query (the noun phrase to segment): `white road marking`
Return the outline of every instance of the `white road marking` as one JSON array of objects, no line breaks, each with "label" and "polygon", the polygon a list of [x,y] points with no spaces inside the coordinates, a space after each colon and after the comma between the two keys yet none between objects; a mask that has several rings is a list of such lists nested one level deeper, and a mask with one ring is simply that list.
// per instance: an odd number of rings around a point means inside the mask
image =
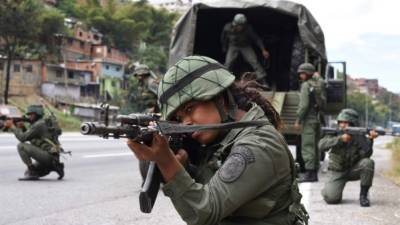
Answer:
[{"label": "white road marking", "polygon": [[[72,138],[71,137],[63,138],[65,137],[61,137],[58,139],[62,142],[63,141],[84,141],[88,140],[92,141],[99,140],[105,140],[107,139],[103,139],[99,137],[86,137],[78,138],[80,137]],[[114,139],[109,139],[112,140]]]},{"label": "white road marking", "polygon": [[303,196],[301,201],[302,203],[305,207],[308,212],[310,212],[310,205],[311,187],[311,183],[307,182],[303,183],[301,183],[299,184],[299,188],[300,192],[302,195]]},{"label": "white road marking", "polygon": [[15,145],[12,145],[8,146],[0,146],[0,151],[3,150],[11,150],[9,149],[13,150],[17,148],[17,146]]},{"label": "white road marking", "polygon": [[125,153],[115,153],[101,154],[85,155],[84,154],[83,158],[95,158],[110,157],[114,157],[127,156],[129,156],[127,155],[132,156],[132,153],[128,152],[123,152]]}]

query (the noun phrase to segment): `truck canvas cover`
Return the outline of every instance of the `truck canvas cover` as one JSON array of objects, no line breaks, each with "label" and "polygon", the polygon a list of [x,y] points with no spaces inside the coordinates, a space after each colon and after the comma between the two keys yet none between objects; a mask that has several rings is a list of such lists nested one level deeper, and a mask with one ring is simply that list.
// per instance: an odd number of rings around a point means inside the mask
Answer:
[{"label": "truck canvas cover", "polygon": [[[277,85],[278,90],[283,91],[294,90],[298,89],[297,66],[304,62],[305,48],[308,49],[309,57],[315,65],[320,61],[323,65],[327,60],[323,33],[321,28],[306,7],[300,4],[287,1],[257,0],[248,1],[242,0],[225,0],[223,1],[215,1],[207,3],[198,3],[193,5],[178,21],[173,31],[170,48],[169,66],[173,65],[180,59],[189,55],[204,55],[215,59],[222,63],[225,63],[225,54],[222,50],[221,39],[221,33],[225,24],[231,22],[237,13],[243,13],[247,18],[248,22],[262,39],[265,46],[271,54],[269,62],[263,62],[268,74],[268,79],[273,80]],[[244,68],[238,69],[236,75],[244,71],[251,71],[251,68],[245,63],[236,63]],[[257,55],[260,61],[264,61],[259,50],[254,46]]]},{"label": "truck canvas cover", "polygon": [[[297,3],[286,1],[264,0],[254,0],[250,1],[240,0],[225,0],[206,3],[198,3],[193,5],[178,21],[173,32],[170,48],[169,66],[172,65],[185,56],[196,54],[203,54],[214,58],[223,63],[224,55],[221,50],[220,41],[220,35],[223,28],[226,23],[231,22],[235,14],[244,12],[249,22],[260,36],[265,40],[267,49],[273,52],[273,45],[279,42],[278,47],[281,47],[280,51],[287,51],[291,53],[292,49],[287,49],[288,43],[293,42],[297,35],[306,47],[323,60],[327,60],[323,33],[321,28],[310,12],[302,5]],[[278,53],[274,57],[280,57]],[[289,58],[286,53],[286,58]]]}]

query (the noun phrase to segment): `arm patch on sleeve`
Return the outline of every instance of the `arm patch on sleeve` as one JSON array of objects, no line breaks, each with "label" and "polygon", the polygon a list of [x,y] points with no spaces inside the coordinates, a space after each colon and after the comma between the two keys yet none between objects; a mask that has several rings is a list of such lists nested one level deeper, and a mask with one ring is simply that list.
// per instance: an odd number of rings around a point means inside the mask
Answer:
[{"label": "arm patch on sleeve", "polygon": [[246,168],[247,164],[249,164],[255,162],[255,158],[252,152],[248,149],[244,147],[240,146],[236,147],[233,148],[235,149],[232,149],[231,153],[221,167],[218,172],[219,177],[223,182],[227,183],[231,183],[235,181],[242,175]]}]

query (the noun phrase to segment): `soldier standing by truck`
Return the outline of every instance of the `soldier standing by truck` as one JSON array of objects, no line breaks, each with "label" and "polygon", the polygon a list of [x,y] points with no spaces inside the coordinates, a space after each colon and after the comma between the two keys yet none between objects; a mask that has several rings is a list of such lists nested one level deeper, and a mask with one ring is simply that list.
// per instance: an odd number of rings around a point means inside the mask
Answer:
[{"label": "soldier standing by truck", "polygon": [[231,71],[235,62],[239,56],[240,53],[244,59],[251,65],[257,74],[257,80],[265,85],[265,78],[267,74],[263,67],[258,61],[257,57],[252,47],[252,43],[254,43],[259,47],[262,52],[264,58],[267,59],[269,58],[269,52],[265,48],[263,43],[260,37],[256,34],[251,25],[247,23],[247,20],[244,14],[236,14],[232,22],[225,25],[221,36],[222,47],[223,52],[226,52],[225,66]]},{"label": "soldier standing by truck", "polygon": [[323,96],[321,83],[318,78],[314,76],[315,68],[311,63],[304,63],[299,66],[298,71],[299,77],[302,82],[301,86],[299,108],[297,112],[298,117],[294,126],[298,129],[302,128],[301,141],[301,149],[306,171],[303,177],[300,178],[299,182],[317,182],[318,178],[319,158],[318,143],[320,136],[320,112],[326,103]]}]

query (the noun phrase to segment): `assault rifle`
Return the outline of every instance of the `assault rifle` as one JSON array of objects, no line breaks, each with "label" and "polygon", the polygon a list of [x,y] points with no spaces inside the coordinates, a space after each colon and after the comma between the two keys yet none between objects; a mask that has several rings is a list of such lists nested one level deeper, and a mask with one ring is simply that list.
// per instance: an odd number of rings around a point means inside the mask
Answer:
[{"label": "assault rifle", "polygon": [[384,130],[371,128],[357,127],[348,127],[343,129],[337,128],[326,127],[322,127],[322,134],[325,135],[340,135],[346,133],[350,135],[366,135],[370,133],[370,131],[375,131],[380,135],[384,135],[386,134]]},{"label": "assault rifle", "polygon": [[[200,145],[191,138],[191,133],[198,131],[213,130],[217,129],[219,130],[224,129],[226,130],[254,126],[260,126],[265,125],[268,121],[256,121],[234,122],[220,124],[198,125],[183,125],[167,121],[159,121],[159,114],[140,114],[118,115],[116,118],[118,125],[108,125],[108,105],[104,105],[103,110],[105,115],[104,119],[104,123],[90,122],[82,123],[80,130],[83,135],[96,135],[105,138],[128,138],[143,144],[150,145],[153,137],[154,133],[158,132],[168,137],[170,148],[174,151],[181,149],[185,149],[188,153],[190,161],[195,165],[199,160],[201,151],[199,151]],[[140,210],[144,213],[150,213],[154,205],[162,179],[161,174],[155,162],[150,162],[147,170],[147,174],[139,195]]]},{"label": "assault rifle", "polygon": [[26,116],[14,117],[9,117],[5,115],[0,115],[0,129],[5,131],[4,124],[5,121],[9,120],[13,120],[14,125],[15,124],[19,122],[29,122],[29,118],[25,117]]},{"label": "assault rifle", "polygon": [[322,136],[327,135],[332,135],[336,136],[341,135],[346,133],[352,136],[352,140],[359,145],[362,150],[368,156],[372,155],[372,146],[373,142],[368,140],[366,137],[372,130],[376,131],[379,135],[384,135],[386,134],[384,130],[380,129],[369,128],[359,127],[349,127],[342,129],[338,128],[322,127],[321,130]]}]

